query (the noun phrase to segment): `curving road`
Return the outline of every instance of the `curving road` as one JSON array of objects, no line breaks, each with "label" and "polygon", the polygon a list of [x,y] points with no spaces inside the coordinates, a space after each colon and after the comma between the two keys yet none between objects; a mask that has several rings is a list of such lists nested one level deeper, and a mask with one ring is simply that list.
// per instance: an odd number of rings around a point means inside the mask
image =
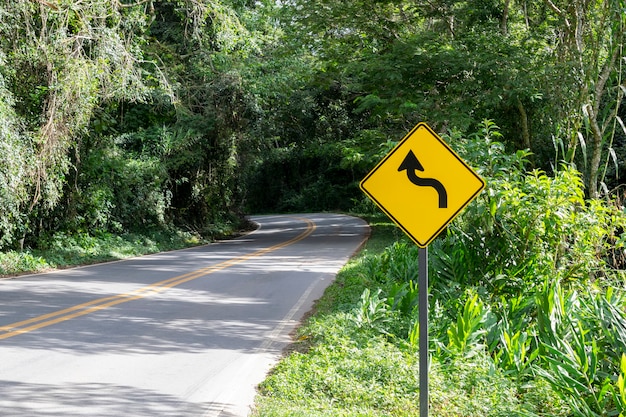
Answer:
[{"label": "curving road", "polygon": [[265,376],[290,341],[289,334],[333,279],[336,273],[366,239],[368,227],[361,219],[335,214],[257,216],[250,218],[260,226],[257,230],[240,238],[186,250],[163,253],[129,260],[0,281],[0,416],[127,417],[235,417],[248,415],[255,395],[255,387]]}]

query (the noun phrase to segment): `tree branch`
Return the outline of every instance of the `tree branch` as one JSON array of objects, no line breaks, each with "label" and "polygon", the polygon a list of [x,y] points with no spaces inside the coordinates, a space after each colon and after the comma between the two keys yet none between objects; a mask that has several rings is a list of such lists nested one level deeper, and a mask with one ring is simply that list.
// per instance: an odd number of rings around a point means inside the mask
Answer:
[{"label": "tree branch", "polygon": [[595,87],[593,110],[594,114],[599,114],[600,104],[601,106],[601,100],[604,93],[605,87],[611,73],[614,69],[616,60],[619,54],[619,48],[615,47],[612,56],[608,58],[605,63]]},{"label": "tree branch", "polygon": [[55,5],[47,1],[43,0],[33,0],[41,4],[51,8],[54,10],[58,11],[59,10],[58,6]]},{"label": "tree branch", "polygon": [[570,28],[570,23],[566,16],[565,16],[564,12],[559,9],[551,0],[545,0],[548,6],[556,13],[560,16],[564,18],[566,26],[569,28]]},{"label": "tree branch", "polygon": [[550,0],[545,0],[549,7],[555,12],[559,15],[563,16],[563,12]]}]

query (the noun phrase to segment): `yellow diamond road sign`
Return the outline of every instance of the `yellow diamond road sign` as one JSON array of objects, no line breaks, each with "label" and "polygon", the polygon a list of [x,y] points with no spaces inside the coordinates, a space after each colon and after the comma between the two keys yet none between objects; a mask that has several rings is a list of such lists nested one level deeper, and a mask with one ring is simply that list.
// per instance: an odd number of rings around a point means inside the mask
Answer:
[{"label": "yellow diamond road sign", "polygon": [[361,188],[419,247],[427,247],[432,241],[480,192],[486,184],[426,123],[420,123],[410,131],[361,182]]}]

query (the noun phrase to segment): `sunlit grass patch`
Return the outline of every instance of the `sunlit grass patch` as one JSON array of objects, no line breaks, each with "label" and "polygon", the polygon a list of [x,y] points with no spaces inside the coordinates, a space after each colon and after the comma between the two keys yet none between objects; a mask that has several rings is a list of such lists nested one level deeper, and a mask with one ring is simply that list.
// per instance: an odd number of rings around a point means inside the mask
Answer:
[{"label": "sunlit grass patch", "polygon": [[33,272],[40,272],[56,268],[82,265],[121,259],[153,253],[184,248],[208,242],[198,235],[177,230],[158,230],[152,232],[117,235],[106,233],[89,234],[85,233],[72,234],[58,233],[47,240],[40,249],[26,249],[22,251],[10,251],[0,252],[0,276],[7,276]]}]

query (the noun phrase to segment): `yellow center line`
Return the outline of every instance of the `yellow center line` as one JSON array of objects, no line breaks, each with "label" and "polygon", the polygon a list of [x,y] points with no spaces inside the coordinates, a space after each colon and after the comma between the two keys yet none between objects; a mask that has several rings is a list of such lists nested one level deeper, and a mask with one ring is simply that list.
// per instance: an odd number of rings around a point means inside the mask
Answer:
[{"label": "yellow center line", "polygon": [[0,335],[0,339],[5,339],[79,317],[120,304],[146,297],[150,295],[159,293],[174,287],[249,260],[291,245],[308,237],[316,228],[315,222],[305,218],[297,218],[307,224],[306,230],[299,235],[285,242],[244,255],[237,257],[194,271],[148,285],[127,293],[109,296],[83,303],[78,305],[0,327]]}]

